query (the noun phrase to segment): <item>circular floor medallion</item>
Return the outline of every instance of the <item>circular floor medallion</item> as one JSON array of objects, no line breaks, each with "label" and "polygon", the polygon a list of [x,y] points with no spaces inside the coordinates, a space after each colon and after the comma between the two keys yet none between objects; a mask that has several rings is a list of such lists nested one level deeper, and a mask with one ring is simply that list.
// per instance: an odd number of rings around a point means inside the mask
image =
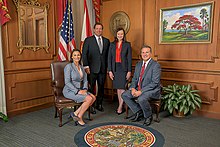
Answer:
[{"label": "circular floor medallion", "polygon": [[155,141],[155,137],[151,132],[147,130],[136,126],[130,125],[105,125],[107,126],[103,126],[92,129],[86,133],[84,138],[86,142],[89,146],[113,146],[117,147],[122,146],[151,146]]},{"label": "circular floor medallion", "polygon": [[81,130],[76,134],[74,139],[76,144],[80,147],[84,147],[88,146],[93,147],[150,147],[148,146],[154,147],[163,146],[164,142],[164,137],[157,131],[149,127],[146,127],[142,125],[133,123],[121,122],[112,122],[108,123],[105,123],[97,124],[84,128]]}]

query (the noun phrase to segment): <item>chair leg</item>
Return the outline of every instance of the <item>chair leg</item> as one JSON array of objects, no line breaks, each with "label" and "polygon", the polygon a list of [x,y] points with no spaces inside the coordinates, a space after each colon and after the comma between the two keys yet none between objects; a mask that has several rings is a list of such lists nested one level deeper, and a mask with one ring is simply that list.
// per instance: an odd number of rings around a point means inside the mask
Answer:
[{"label": "chair leg", "polygon": [[62,110],[64,109],[58,109],[59,117],[60,122],[59,123],[59,127],[62,127]]},{"label": "chair leg", "polygon": [[125,113],[126,111],[125,115],[125,119],[128,119],[128,106],[129,105],[125,104]]},{"label": "chair leg", "polygon": [[156,117],[155,122],[159,123],[160,122],[159,117],[160,106],[156,105]]},{"label": "chair leg", "polygon": [[53,117],[57,118],[57,107],[55,105],[55,116]]},{"label": "chair leg", "polygon": [[87,111],[88,111],[88,120],[92,121],[90,120],[93,120],[91,118],[91,114],[90,116],[91,112],[91,107],[89,107]]}]

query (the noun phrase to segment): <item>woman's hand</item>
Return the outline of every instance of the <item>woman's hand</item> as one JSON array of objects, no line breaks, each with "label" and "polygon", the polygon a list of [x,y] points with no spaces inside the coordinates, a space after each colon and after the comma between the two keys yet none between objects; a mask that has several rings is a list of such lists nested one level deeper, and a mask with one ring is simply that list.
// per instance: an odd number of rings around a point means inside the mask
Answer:
[{"label": "woman's hand", "polygon": [[79,90],[78,94],[87,95],[87,90]]},{"label": "woman's hand", "polygon": [[111,70],[109,73],[109,76],[112,81],[114,78],[114,76]]},{"label": "woman's hand", "polygon": [[88,74],[90,74],[90,68],[85,68],[85,72]]},{"label": "woman's hand", "polygon": [[127,80],[129,80],[131,76],[131,72],[127,72],[126,79]]}]

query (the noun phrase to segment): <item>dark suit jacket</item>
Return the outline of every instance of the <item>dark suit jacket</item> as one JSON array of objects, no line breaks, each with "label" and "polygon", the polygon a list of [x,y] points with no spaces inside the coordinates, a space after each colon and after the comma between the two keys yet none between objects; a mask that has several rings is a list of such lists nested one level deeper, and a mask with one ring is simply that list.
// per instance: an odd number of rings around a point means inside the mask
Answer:
[{"label": "dark suit jacket", "polygon": [[94,35],[90,37],[87,37],[84,42],[82,52],[83,66],[89,66],[91,72],[94,73],[100,73],[98,72],[106,73],[107,67],[107,63],[108,51],[110,42],[109,39],[106,38],[102,36],[103,46],[102,55],[100,52],[98,44]]},{"label": "dark suit jacket", "polygon": [[[152,59],[151,59],[148,64],[144,72],[144,74],[142,80],[141,88],[142,94],[148,93],[148,96],[150,92],[150,95],[154,98],[158,98],[160,95],[160,83],[161,71],[160,64]],[[140,75],[142,65],[143,61],[139,61],[136,65],[135,70],[134,77],[133,75],[132,82],[130,88],[134,88],[137,89]]]},{"label": "dark suit jacket", "polygon": [[[123,70],[126,72],[131,72],[132,68],[132,52],[130,42],[123,42],[122,44],[121,57]],[[108,58],[108,71],[115,71],[115,65],[116,61],[115,63],[116,57],[116,42],[112,42],[110,45],[109,49]]]}]

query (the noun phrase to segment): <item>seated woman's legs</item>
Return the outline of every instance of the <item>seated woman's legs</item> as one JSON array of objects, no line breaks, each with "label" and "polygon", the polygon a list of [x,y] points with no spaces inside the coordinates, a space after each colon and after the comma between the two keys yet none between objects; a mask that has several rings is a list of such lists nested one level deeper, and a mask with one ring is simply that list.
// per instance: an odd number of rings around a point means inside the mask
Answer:
[{"label": "seated woman's legs", "polygon": [[82,125],[84,125],[85,124],[83,120],[83,116],[85,112],[94,101],[94,97],[90,96],[92,95],[87,95],[82,104],[74,113],[77,117],[78,115],[79,120],[77,121]]}]

